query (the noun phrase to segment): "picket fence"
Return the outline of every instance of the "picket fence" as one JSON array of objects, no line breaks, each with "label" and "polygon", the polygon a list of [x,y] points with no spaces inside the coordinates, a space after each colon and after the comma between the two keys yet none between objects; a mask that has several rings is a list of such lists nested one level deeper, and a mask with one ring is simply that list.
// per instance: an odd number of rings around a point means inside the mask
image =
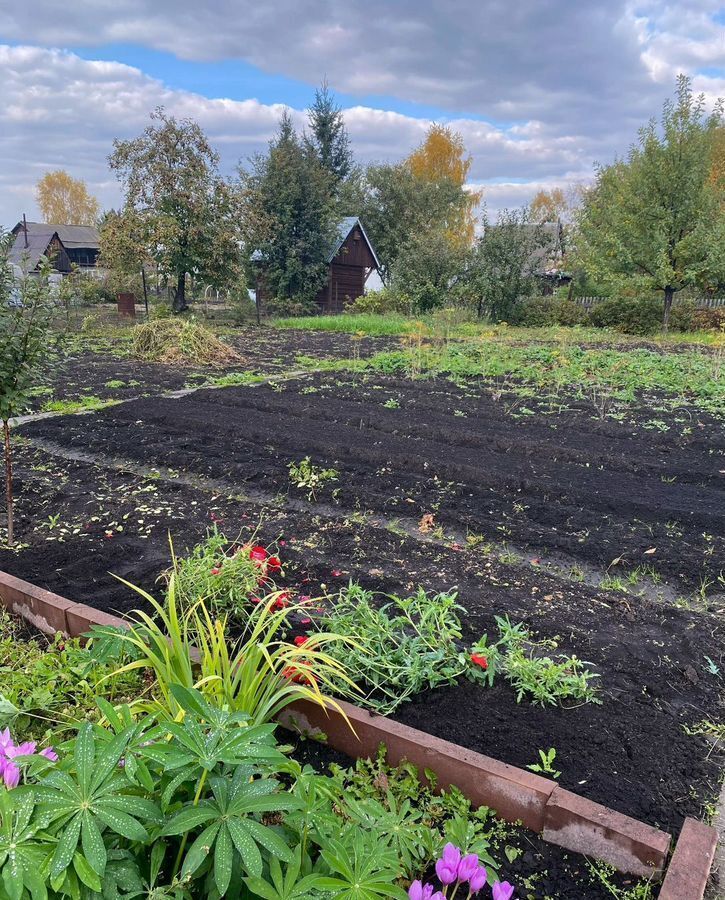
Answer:
[{"label": "picket fence", "polygon": [[[715,309],[725,307],[725,297],[716,298],[712,297],[691,298],[675,297],[672,303],[676,304],[686,302],[691,302],[699,309]],[[587,310],[591,310],[596,304],[608,299],[604,297],[576,297],[573,301]]]}]

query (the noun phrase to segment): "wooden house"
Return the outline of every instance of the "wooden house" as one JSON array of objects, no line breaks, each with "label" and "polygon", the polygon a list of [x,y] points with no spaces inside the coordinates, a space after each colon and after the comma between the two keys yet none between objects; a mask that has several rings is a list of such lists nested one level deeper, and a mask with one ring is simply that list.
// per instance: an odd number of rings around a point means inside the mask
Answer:
[{"label": "wooden house", "polygon": [[[346,217],[339,224],[328,258],[328,271],[326,281],[316,295],[315,300],[322,314],[334,314],[342,312],[347,305],[364,294],[365,284],[372,272],[379,270],[380,265],[374,249],[358,217]],[[258,252],[251,257],[257,264],[256,295],[258,307],[262,310],[265,302],[270,299],[264,280],[264,261]]]},{"label": "wooden house", "polygon": [[41,257],[47,257],[55,271],[64,274],[69,274],[74,266],[87,270],[96,269],[100,244],[99,231],[93,226],[51,224],[21,221],[12,230],[15,239],[10,252],[10,262],[27,274],[37,271]]}]

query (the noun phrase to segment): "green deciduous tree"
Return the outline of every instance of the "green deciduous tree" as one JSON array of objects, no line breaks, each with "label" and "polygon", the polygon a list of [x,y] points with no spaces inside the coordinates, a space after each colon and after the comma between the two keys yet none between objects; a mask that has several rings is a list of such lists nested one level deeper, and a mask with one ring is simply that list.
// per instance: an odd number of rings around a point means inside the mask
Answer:
[{"label": "green deciduous tree", "polygon": [[509,317],[518,298],[532,294],[536,286],[536,273],[545,258],[550,239],[540,225],[531,223],[529,210],[525,207],[517,210],[503,209],[498,215],[495,225],[489,224],[484,215],[484,229],[473,254],[468,274],[469,291],[475,300],[477,316],[488,315],[495,321],[505,320]]},{"label": "green deciduous tree", "polygon": [[9,252],[12,241],[0,231],[0,420],[3,426],[8,544],[12,546],[14,539],[13,512],[13,480],[10,429],[10,420],[23,409],[29,400],[30,390],[35,383],[39,366],[47,361],[53,348],[50,336],[54,309],[49,287],[50,264],[42,259],[38,274],[26,277],[16,284],[9,262]]},{"label": "green deciduous tree", "polygon": [[237,282],[241,275],[239,245],[238,216],[233,192],[218,174],[218,154],[213,150],[200,126],[191,120],[177,120],[158,108],[151,116],[152,122],[137,139],[114,142],[114,151],[109,158],[111,168],[117,172],[125,191],[125,203],[115,230],[120,246],[113,246],[114,233],[108,232],[103,250],[105,256],[127,258],[133,248],[156,263],[162,276],[175,279],[174,310],[180,312],[187,308],[186,280],[189,273],[218,288]]},{"label": "green deciduous tree", "polygon": [[706,113],[704,96],[694,97],[689,78],[679,76],[675,99],[665,101],[660,127],[653,121],[641,129],[638,143],[631,148],[627,158],[598,169],[595,185],[586,193],[579,217],[578,256],[586,269],[594,278],[607,278],[612,281],[635,280],[643,287],[663,292],[663,324],[667,326],[674,293],[687,285],[725,276],[725,253],[722,248],[723,184],[711,177],[714,140],[722,124],[723,106],[719,100],[710,114]]},{"label": "green deciduous tree", "polygon": [[322,165],[310,145],[298,139],[290,115],[286,112],[281,119],[278,133],[270,144],[268,154],[253,157],[249,170],[240,170],[240,191],[245,246],[251,271],[261,268],[267,290],[271,296],[310,302],[326,280],[327,262],[335,231],[334,202],[332,196],[332,176]]},{"label": "green deciduous tree", "polygon": [[465,281],[471,253],[470,248],[459,244],[451,244],[448,232],[442,228],[415,234],[411,240],[403,246],[394,263],[391,284],[393,289],[410,298],[413,309],[417,312],[426,312],[442,306],[456,298],[457,288]]},{"label": "green deciduous tree", "polygon": [[398,256],[410,242],[430,233],[438,232],[463,211],[469,209],[469,199],[461,185],[446,177],[436,180],[417,177],[406,163],[372,165],[367,168],[360,186],[360,215],[381,263],[381,276],[384,282],[389,282]]}]

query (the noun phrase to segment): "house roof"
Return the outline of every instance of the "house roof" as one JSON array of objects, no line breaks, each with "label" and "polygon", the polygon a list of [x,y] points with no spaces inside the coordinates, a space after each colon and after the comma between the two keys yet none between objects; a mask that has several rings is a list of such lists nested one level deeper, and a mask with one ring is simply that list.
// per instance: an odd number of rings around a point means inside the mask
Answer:
[{"label": "house roof", "polygon": [[29,272],[34,270],[38,264],[41,257],[45,254],[52,239],[56,232],[54,231],[38,233],[32,233],[28,228],[27,245],[22,230],[16,234],[14,243],[9,254],[9,262]]},{"label": "house roof", "polygon": [[41,256],[45,254],[53,237],[57,235],[64,247],[71,250],[80,248],[99,249],[100,241],[98,230],[94,226],[53,224],[30,222],[25,223],[27,230],[27,247],[23,222],[19,222],[12,231],[15,236],[15,241],[9,256],[10,262],[28,271],[35,270]]},{"label": "house roof", "polygon": [[[68,249],[86,248],[93,249],[100,249],[100,237],[98,229],[94,226],[80,225],[27,222],[28,240],[32,235],[47,236],[49,242],[53,234],[57,234],[64,246]],[[12,231],[17,235],[23,231],[23,223],[19,222]]]},{"label": "house roof", "polygon": [[[336,228],[335,235],[330,251],[327,258],[327,263],[331,262],[337,254],[347,238],[357,224],[358,225],[375,261],[377,269],[380,269],[380,263],[373,247],[366,233],[359,217],[350,216],[342,219]],[[260,263],[264,261],[265,257],[261,250],[255,249],[250,256],[250,260],[256,263]]]},{"label": "house roof", "polygon": [[331,262],[337,254],[347,238],[357,224],[360,228],[361,232],[374,258],[377,268],[380,268],[380,264],[374,249],[366,233],[359,217],[350,216],[343,218],[337,227],[336,235],[332,250],[328,257],[328,262]]}]

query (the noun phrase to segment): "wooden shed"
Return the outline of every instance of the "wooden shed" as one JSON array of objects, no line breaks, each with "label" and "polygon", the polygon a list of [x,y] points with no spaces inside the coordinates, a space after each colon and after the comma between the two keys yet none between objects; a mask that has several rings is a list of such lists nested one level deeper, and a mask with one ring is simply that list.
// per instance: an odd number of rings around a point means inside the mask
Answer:
[{"label": "wooden shed", "polygon": [[345,306],[364,294],[365,283],[372,272],[379,269],[379,262],[372,246],[358,217],[346,217],[339,225],[335,243],[329,258],[328,280],[315,298],[322,312],[326,314],[333,314],[342,312]]},{"label": "wooden shed", "polygon": [[[379,260],[359,218],[355,217],[345,217],[338,226],[336,235],[328,257],[328,273],[326,281],[314,298],[322,314],[334,314],[342,312],[345,306],[364,294],[365,284],[371,273],[380,269]],[[252,257],[258,264],[256,287],[257,302],[261,309],[265,301],[270,299],[265,284],[262,258],[258,250]]]}]

